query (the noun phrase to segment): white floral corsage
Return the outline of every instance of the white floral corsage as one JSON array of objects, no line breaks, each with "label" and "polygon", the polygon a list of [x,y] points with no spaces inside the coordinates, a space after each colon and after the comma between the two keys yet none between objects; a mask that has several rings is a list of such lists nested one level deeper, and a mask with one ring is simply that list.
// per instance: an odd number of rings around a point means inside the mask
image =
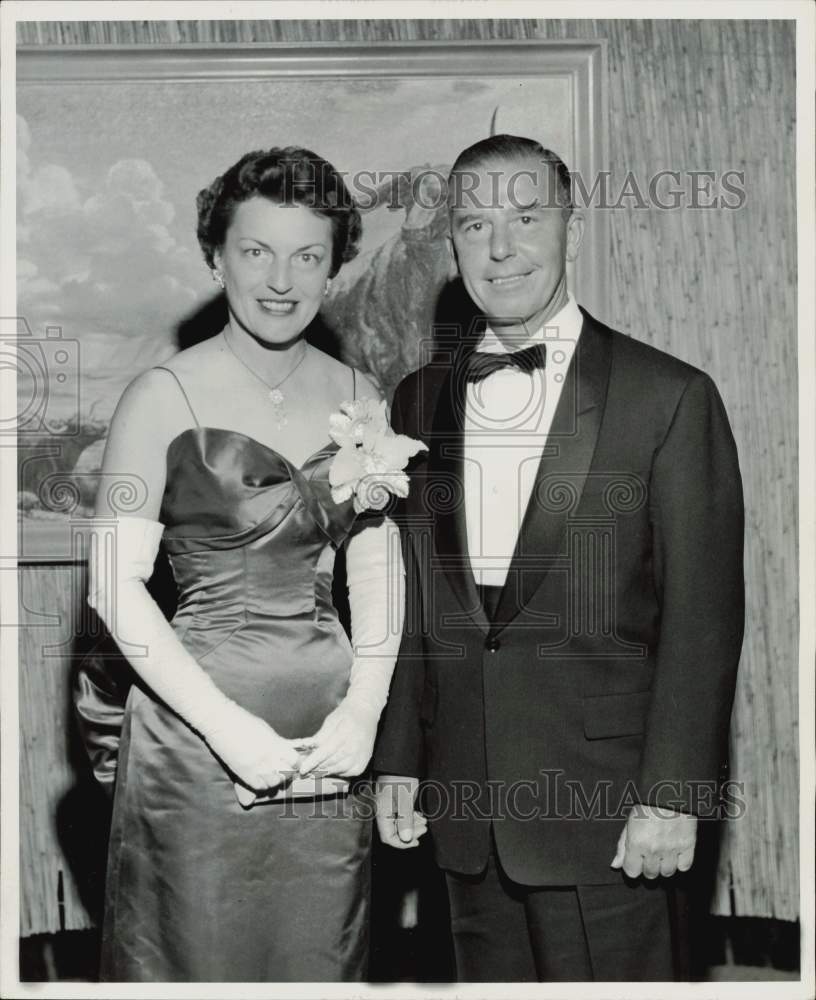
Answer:
[{"label": "white floral corsage", "polygon": [[386,506],[390,495],[407,497],[409,490],[409,479],[404,470],[410,458],[427,447],[422,442],[407,436],[395,434],[388,424],[385,400],[364,399],[340,403],[340,412],[332,413],[329,419],[329,434],[339,449],[329,469],[329,479],[332,499],[339,504],[353,497],[353,505],[357,514],[369,509],[380,510]]}]

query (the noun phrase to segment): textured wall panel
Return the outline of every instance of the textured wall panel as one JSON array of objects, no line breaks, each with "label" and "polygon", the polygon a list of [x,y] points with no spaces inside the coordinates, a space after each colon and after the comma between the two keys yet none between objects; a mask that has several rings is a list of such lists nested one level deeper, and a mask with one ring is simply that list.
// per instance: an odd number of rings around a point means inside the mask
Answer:
[{"label": "textured wall panel", "polygon": [[[732,777],[745,783],[746,813],[726,828],[715,912],[740,914],[794,919],[798,914],[797,539],[797,419],[795,147],[795,43],[791,22],[576,21],[358,21],[34,23],[18,25],[20,43],[47,44],[419,40],[475,38],[608,38],[610,160],[613,192],[630,170],[643,185],[657,170],[744,170],[746,200],[742,209],[637,210],[630,199],[610,214],[611,295],[602,319],[706,369],[717,382],[732,420],[741,458],[746,496],[747,631],[732,732]],[[41,759],[24,761],[23,766],[53,775],[52,791],[58,791],[61,744],[49,736],[38,748],[28,734],[49,731],[64,696],[52,667],[47,668],[51,686],[40,684],[36,651],[23,641],[24,751]],[[29,859],[54,846],[40,830],[47,829],[50,799],[38,791],[23,815],[34,829],[23,831]],[[44,898],[51,892],[49,860],[46,871],[29,873],[32,909],[43,905],[42,917],[30,916],[32,928],[53,919]],[[53,569],[28,570],[43,587],[58,588]],[[44,744],[54,759],[41,757]],[[54,603],[66,599],[51,590]]]}]

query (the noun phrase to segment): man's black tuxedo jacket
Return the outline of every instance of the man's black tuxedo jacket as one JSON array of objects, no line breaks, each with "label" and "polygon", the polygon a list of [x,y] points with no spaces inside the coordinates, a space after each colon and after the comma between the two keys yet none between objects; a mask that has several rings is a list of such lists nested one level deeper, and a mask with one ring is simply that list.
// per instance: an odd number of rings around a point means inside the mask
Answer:
[{"label": "man's black tuxedo jacket", "polygon": [[429,447],[412,461],[410,493],[399,509],[407,576],[406,626],[373,761],[377,772],[422,777],[437,861],[444,869],[475,874],[487,863],[492,822],[497,850],[509,877],[529,885],[589,884],[621,880],[610,866],[629,806],[636,800],[704,814],[712,809],[727,750],[727,737],[743,631],[743,504],[736,448],[719,394],[708,375],[658,350],[609,329],[585,313],[581,336],[562,391],[497,614],[490,624],[482,607],[468,561],[462,470],[465,360],[477,341],[472,336],[401,382],[393,399],[393,429],[423,440]]}]

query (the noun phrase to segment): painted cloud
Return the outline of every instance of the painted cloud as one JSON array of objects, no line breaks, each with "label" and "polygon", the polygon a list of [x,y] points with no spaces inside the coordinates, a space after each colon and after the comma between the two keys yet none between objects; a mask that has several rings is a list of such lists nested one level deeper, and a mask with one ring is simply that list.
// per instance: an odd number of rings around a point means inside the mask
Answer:
[{"label": "painted cloud", "polygon": [[164,185],[148,160],[133,158],[116,160],[106,170],[104,184],[93,190],[63,165],[37,162],[36,141],[24,117],[17,116],[18,249],[18,311],[38,337],[46,325],[62,326],[64,337],[81,339],[80,365],[83,377],[83,411],[92,406],[96,397],[110,397],[113,384],[175,351],[174,326],[199,303],[210,286],[192,234],[174,232],[175,207],[165,196]]}]

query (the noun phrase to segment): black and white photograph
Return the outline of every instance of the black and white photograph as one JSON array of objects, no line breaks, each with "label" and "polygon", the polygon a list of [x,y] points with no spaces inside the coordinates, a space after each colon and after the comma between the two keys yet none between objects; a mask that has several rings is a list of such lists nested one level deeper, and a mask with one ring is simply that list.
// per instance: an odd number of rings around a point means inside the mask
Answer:
[{"label": "black and white photograph", "polygon": [[809,998],[814,994],[814,398],[814,99],[816,18],[811,4],[482,2],[44,3],[32,1],[1,9],[0,265],[0,646],[2,682],[0,965],[4,996],[637,996],[746,995]]}]

